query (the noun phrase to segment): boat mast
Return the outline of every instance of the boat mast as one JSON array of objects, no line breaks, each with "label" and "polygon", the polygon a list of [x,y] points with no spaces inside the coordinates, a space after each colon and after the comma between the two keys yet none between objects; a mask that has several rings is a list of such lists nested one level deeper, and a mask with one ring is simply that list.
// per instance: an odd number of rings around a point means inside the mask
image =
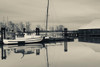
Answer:
[{"label": "boat mast", "polygon": [[48,0],[47,5],[47,10],[46,21],[46,36],[47,36],[48,24],[48,19],[49,7],[49,0]]}]

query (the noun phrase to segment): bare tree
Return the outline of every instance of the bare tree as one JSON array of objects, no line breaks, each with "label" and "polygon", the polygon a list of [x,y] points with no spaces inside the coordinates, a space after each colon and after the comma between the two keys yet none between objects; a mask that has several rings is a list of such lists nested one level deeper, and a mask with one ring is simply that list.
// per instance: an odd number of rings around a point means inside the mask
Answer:
[{"label": "bare tree", "polygon": [[48,28],[52,31],[54,31],[54,27],[52,27]]},{"label": "bare tree", "polygon": [[24,22],[20,22],[19,25],[20,31],[22,31],[23,33],[23,28],[26,26],[22,23]]},{"label": "bare tree", "polygon": [[26,22],[26,31],[30,31],[31,30],[30,26],[31,26],[30,22]]},{"label": "bare tree", "polygon": [[60,25],[56,27],[56,30],[59,31],[63,31],[64,27],[63,25]]},{"label": "bare tree", "polygon": [[10,22],[9,20],[8,25],[7,27],[9,31],[14,30],[15,25],[11,20]]}]

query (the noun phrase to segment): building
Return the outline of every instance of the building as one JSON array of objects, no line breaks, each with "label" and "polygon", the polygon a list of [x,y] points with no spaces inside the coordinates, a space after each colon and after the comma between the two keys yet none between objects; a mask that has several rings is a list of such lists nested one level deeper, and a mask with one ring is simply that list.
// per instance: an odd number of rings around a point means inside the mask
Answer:
[{"label": "building", "polygon": [[98,20],[95,20],[92,22],[88,24],[87,25],[80,28],[79,27],[78,34],[78,40],[81,42],[87,42],[96,43],[100,43],[100,19],[96,19]]},{"label": "building", "polygon": [[100,37],[100,19],[96,19],[98,20],[95,20],[88,24],[80,28],[79,28],[78,32],[78,36],[81,37]]}]

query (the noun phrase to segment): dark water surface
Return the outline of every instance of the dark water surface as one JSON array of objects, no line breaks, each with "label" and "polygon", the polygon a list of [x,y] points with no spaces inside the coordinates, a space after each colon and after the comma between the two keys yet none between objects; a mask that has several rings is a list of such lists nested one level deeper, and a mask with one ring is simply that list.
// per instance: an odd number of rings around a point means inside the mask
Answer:
[{"label": "dark water surface", "polygon": [[[0,67],[100,67],[100,44],[94,43],[78,42],[77,38],[74,42],[67,42],[66,48],[67,46],[67,51],[64,51],[65,47],[64,42],[53,43],[49,44],[49,43],[44,46],[41,44],[28,44],[24,46],[10,45],[6,45],[2,47],[0,47],[0,58],[1,56],[0,63]],[[3,55],[4,55],[2,59],[2,49],[3,51]]]}]

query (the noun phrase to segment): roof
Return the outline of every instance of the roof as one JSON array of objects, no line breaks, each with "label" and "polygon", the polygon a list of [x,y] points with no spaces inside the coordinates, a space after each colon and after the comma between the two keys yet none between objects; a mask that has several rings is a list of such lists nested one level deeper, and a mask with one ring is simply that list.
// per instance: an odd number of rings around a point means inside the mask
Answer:
[{"label": "roof", "polygon": [[100,19],[96,19],[98,20],[95,20],[88,24],[79,28],[80,29],[100,29]]}]

